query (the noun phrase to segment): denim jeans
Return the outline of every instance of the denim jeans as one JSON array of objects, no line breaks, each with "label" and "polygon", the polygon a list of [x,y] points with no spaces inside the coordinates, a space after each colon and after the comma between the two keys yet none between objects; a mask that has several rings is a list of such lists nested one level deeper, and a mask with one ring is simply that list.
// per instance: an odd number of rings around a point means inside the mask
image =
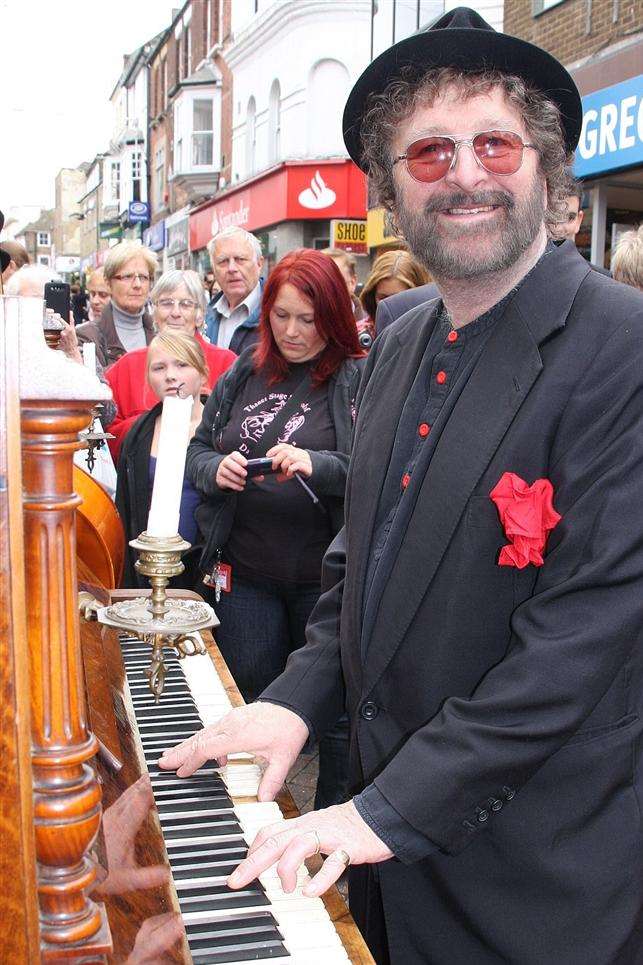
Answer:
[{"label": "denim jeans", "polygon": [[[235,576],[233,571],[231,592],[221,594],[220,602],[216,603],[212,591],[208,591],[209,602],[213,605],[221,625],[213,631],[217,644],[245,701],[252,702],[282,672],[291,653],[305,644],[305,628],[311,612],[319,597],[319,586],[283,584],[265,579],[250,580]],[[348,722],[345,716],[319,741],[319,774],[315,804],[319,808],[342,802],[348,798]]]}]

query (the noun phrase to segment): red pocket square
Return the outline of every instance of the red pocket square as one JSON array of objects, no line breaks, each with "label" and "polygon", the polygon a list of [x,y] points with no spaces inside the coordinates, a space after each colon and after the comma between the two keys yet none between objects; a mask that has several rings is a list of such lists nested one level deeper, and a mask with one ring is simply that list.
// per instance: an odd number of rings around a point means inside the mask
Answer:
[{"label": "red pocket square", "polygon": [[505,534],[510,542],[502,547],[498,561],[499,565],[514,566],[521,569],[531,563],[536,566],[543,565],[543,554],[548,534],[562,517],[553,508],[553,487],[548,479],[538,479],[530,486],[515,473],[505,472],[491,492],[490,497],[496,505]]}]

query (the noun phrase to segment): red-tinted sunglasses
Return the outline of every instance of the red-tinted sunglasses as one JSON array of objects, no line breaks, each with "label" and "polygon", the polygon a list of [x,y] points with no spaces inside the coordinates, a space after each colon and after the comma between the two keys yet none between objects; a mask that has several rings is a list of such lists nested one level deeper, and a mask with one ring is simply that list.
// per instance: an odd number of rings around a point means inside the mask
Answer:
[{"label": "red-tinted sunglasses", "polygon": [[522,164],[524,148],[537,149],[535,145],[525,143],[519,135],[513,132],[493,130],[475,134],[468,138],[456,138],[446,135],[429,135],[419,138],[408,145],[405,153],[396,157],[393,163],[404,160],[409,174],[415,181],[429,183],[441,180],[454,165],[460,145],[465,144],[471,147],[477,163],[491,174],[504,176],[516,173]]}]

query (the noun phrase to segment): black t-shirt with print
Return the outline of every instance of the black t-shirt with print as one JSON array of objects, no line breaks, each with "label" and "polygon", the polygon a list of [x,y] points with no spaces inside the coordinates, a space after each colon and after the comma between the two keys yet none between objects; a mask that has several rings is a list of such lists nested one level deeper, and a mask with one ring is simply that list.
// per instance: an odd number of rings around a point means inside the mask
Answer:
[{"label": "black t-shirt with print", "polygon": [[[288,583],[319,583],[321,573],[321,561],[332,536],[328,517],[314,503],[295,479],[279,482],[275,476],[267,475],[261,483],[249,479],[243,492],[239,494],[233,527],[223,557],[232,567],[232,576],[261,577]],[[291,364],[287,378],[270,386],[263,374],[252,374],[234,402],[229,421],[218,439],[219,451],[226,453],[238,450],[248,458],[264,456],[266,450],[260,438],[310,371],[311,363]],[[311,388],[279,433],[279,441],[314,451],[336,449],[336,436],[329,409],[327,384],[317,388]],[[314,477],[306,482],[314,491]]]}]

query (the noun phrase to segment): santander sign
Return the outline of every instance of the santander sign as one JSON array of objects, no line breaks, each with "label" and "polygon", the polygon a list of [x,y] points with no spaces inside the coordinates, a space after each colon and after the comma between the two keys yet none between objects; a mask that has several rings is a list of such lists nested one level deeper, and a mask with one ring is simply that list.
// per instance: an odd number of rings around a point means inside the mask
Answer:
[{"label": "santander sign", "polygon": [[305,208],[315,210],[327,208],[333,205],[336,199],[336,194],[331,188],[327,186],[318,169],[315,173],[311,179],[309,187],[305,189],[299,194],[298,199],[299,203]]}]

